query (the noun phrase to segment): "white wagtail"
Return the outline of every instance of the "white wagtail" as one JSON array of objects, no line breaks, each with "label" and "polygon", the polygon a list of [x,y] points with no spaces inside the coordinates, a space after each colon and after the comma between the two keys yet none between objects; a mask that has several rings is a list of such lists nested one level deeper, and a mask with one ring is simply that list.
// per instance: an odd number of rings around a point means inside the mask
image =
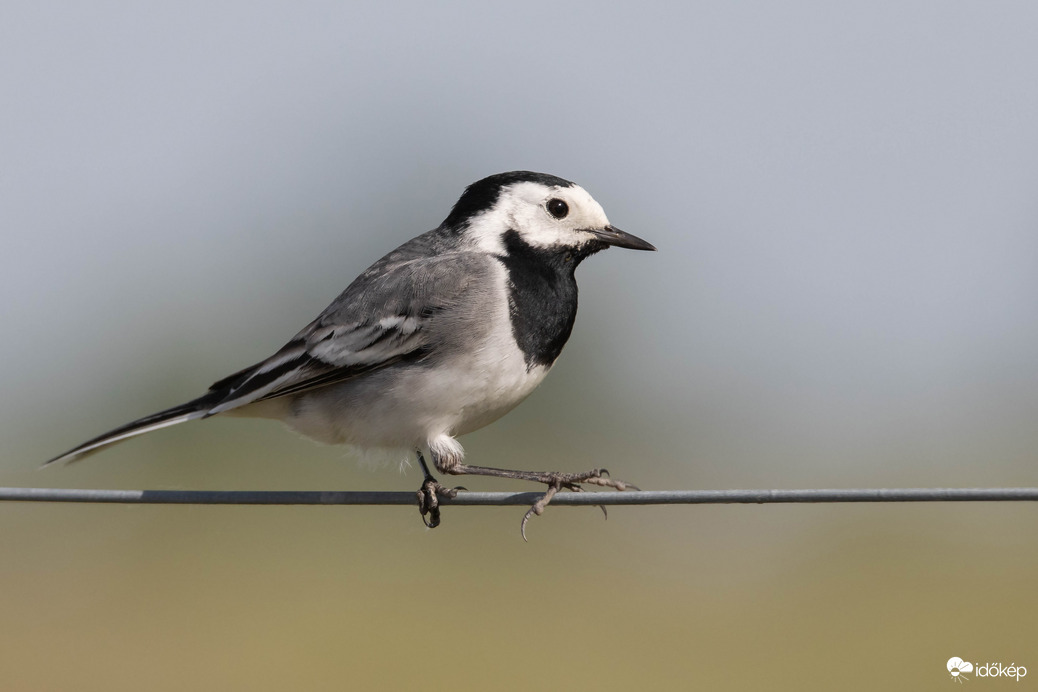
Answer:
[{"label": "white wagtail", "polygon": [[610,479],[604,469],[572,474],[505,470],[463,464],[463,448],[454,437],[482,428],[515,407],[543,380],[570,336],[577,308],[576,267],[583,259],[610,246],[655,251],[651,244],[611,225],[601,207],[581,186],[541,172],[516,171],[489,176],[469,186],[440,226],[401,245],[366,270],[312,322],[270,358],[216,382],[199,398],[129,423],[90,440],[47,462],[74,461],[106,446],[160,428],[224,413],[279,419],[298,432],[323,442],[347,444],[362,448],[415,449],[425,476],[417,501],[428,526],[439,524],[438,495],[453,496],[457,490],[444,488],[431,475],[421,451],[427,448],[438,471],[451,475],[475,474],[546,482],[549,490],[524,518],[540,513],[559,489],[579,490],[583,482],[621,489],[634,486]]}]

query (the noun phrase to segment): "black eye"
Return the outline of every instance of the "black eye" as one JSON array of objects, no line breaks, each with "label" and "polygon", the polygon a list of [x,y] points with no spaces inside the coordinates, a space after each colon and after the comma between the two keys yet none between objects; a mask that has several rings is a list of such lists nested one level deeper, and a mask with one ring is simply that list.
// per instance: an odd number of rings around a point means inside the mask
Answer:
[{"label": "black eye", "polygon": [[551,215],[557,219],[561,219],[567,216],[569,209],[566,202],[557,198],[553,198],[547,202],[547,209]]}]

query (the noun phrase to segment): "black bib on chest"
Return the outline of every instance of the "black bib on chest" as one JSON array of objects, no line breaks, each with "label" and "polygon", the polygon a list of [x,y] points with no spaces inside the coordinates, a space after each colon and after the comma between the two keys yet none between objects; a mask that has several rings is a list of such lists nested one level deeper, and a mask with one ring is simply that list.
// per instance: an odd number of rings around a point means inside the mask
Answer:
[{"label": "black bib on chest", "polygon": [[525,242],[515,230],[509,230],[503,237],[507,254],[498,257],[508,272],[509,311],[513,335],[518,346],[523,353],[528,369],[541,365],[549,366],[556,360],[571,333],[577,308],[577,287],[574,275],[575,267],[586,257],[606,247],[605,243],[593,241],[579,248],[536,248]]}]

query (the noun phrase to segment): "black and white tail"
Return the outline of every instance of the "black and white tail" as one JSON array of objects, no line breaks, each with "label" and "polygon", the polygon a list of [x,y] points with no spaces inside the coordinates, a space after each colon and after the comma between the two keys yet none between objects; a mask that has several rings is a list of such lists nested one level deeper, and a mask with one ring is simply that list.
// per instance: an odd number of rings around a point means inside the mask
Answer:
[{"label": "black and white tail", "polygon": [[[214,383],[206,394],[189,402],[153,414],[126,424],[81,444],[43,464],[45,466],[59,462],[73,462],[112,444],[155,430],[240,408],[256,401],[292,394],[352,377],[367,370],[362,364],[340,367],[311,356],[307,351],[305,338],[298,337],[268,359],[237,372]],[[377,362],[376,368],[397,361],[403,356],[397,355]]]},{"label": "black and white tail", "polygon": [[206,417],[213,405],[222,398],[223,392],[211,391],[205,395],[189,402],[150,415],[128,423],[87,441],[60,455],[46,462],[41,466],[47,466],[55,463],[76,461],[107,446],[142,434],[188,421]]}]

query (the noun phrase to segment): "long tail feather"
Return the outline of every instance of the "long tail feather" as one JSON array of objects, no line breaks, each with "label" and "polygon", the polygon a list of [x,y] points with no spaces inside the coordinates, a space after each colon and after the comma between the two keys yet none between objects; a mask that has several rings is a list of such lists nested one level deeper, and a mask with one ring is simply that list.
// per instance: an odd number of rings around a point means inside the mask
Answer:
[{"label": "long tail feather", "polygon": [[121,426],[85,442],[62,454],[46,462],[41,466],[47,466],[55,463],[76,461],[105,447],[138,435],[184,422],[205,417],[214,403],[221,398],[212,391],[202,397],[169,409],[152,414]]}]

